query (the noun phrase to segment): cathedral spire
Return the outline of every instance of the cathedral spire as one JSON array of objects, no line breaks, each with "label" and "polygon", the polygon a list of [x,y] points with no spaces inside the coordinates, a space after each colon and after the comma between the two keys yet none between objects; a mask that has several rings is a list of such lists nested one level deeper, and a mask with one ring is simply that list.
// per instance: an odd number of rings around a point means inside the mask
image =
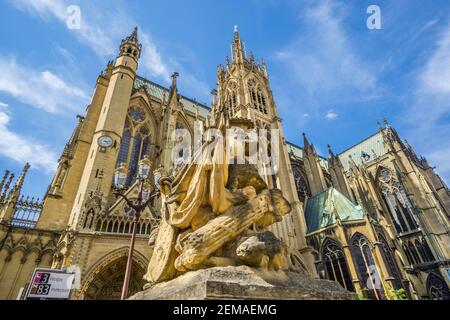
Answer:
[{"label": "cathedral spire", "polygon": [[212,99],[212,108],[215,113],[217,110],[217,97],[218,93],[216,89],[214,89],[211,91]]},{"label": "cathedral spire", "polygon": [[319,157],[315,149],[314,145],[310,144],[310,143],[305,133],[303,133],[304,145],[304,149],[303,155],[308,182],[310,186],[312,195],[317,194],[327,189],[326,181],[325,180]]},{"label": "cathedral spire", "polygon": [[349,155],[348,163],[351,170],[359,172],[360,170],[359,166],[356,164],[352,156],[353,155]]},{"label": "cathedral spire", "polygon": [[378,121],[377,120],[377,125],[379,132],[382,132],[383,130],[383,128],[380,122]]},{"label": "cathedral spire", "polygon": [[239,35],[237,25],[235,25],[234,28],[234,41],[232,46],[233,60],[233,64],[242,64],[244,59],[242,42]]},{"label": "cathedral spire", "polygon": [[328,143],[327,148],[328,152],[330,157],[330,159],[334,159],[335,157],[335,156],[332,150],[330,145]]},{"label": "cathedral spire", "polygon": [[327,147],[329,155],[329,160],[331,165],[334,165],[339,163],[339,158],[336,156],[331,148],[331,147],[328,143]]},{"label": "cathedral spire", "polygon": [[27,173],[30,167],[30,164],[27,162],[24,167],[21,173],[21,174],[17,180],[16,183],[12,189],[9,196],[13,196],[17,198],[20,196],[21,190]]},{"label": "cathedral spire", "polygon": [[391,126],[390,125],[386,117],[384,115],[383,118],[383,122],[387,128]]},{"label": "cathedral spire", "polygon": [[6,180],[8,177],[10,173],[10,171],[6,170],[2,179],[0,183],[0,195],[1,195],[3,188],[3,187],[5,184]]},{"label": "cathedral spire", "polygon": [[6,199],[7,194],[10,186],[14,178],[14,174],[11,174],[9,177],[8,181],[7,181],[2,193],[0,196],[0,202],[5,201]]},{"label": "cathedral spire", "polygon": [[138,29],[139,28],[135,27],[132,33],[121,41],[120,50],[120,56],[124,55],[133,57],[136,61],[139,59],[141,53],[142,47],[138,40]]},{"label": "cathedral spire", "polygon": [[178,94],[177,87],[177,78],[179,77],[179,73],[177,72],[173,72],[172,76],[171,74],[172,81],[171,88],[170,86],[169,101],[169,105],[175,96],[175,98],[176,98]]},{"label": "cathedral spire", "polygon": [[138,28],[139,27],[135,26],[131,35],[122,40],[122,43],[127,42],[127,43],[131,43],[137,45],[139,45],[138,36]]},{"label": "cathedral spire", "polygon": [[327,147],[330,159],[330,163],[333,165],[340,165],[340,161],[341,163],[339,156],[336,155],[333,151],[330,145],[328,143]]},{"label": "cathedral spire", "polygon": [[171,74],[172,82],[171,88],[176,89],[177,85],[177,78],[179,75],[179,73],[177,72],[173,72],[172,76]]},{"label": "cathedral spire", "polygon": [[131,42],[132,41],[133,41],[137,43],[138,41],[137,34],[138,28],[136,25],[132,33],[129,38]]},{"label": "cathedral spire", "polygon": [[309,152],[308,151],[311,147],[311,146],[306,135],[306,133],[303,133],[304,147],[305,152]]}]

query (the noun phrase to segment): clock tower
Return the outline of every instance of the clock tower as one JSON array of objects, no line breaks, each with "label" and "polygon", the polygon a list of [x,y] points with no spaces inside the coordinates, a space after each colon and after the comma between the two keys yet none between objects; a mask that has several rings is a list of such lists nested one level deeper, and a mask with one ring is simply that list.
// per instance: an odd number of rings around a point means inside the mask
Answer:
[{"label": "clock tower", "polygon": [[83,205],[88,197],[94,192],[105,199],[107,199],[111,191],[112,179],[120,147],[123,130],[137,69],[142,47],[138,40],[137,33],[137,28],[135,28],[131,35],[122,40],[119,53],[112,68],[112,72],[93,136],[92,142],[83,171],[78,190],[75,198],[70,217],[69,224],[69,229],[76,229],[81,217]]}]

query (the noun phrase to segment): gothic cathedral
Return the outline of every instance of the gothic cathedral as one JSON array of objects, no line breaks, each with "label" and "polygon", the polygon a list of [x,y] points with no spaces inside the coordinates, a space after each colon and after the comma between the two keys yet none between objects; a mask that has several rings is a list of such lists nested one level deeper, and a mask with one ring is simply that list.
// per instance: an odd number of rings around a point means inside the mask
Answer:
[{"label": "gothic cathedral", "polygon": [[[216,113],[224,113],[229,121],[244,119],[257,129],[279,129],[278,173],[261,176],[269,187],[280,189],[292,207],[292,211],[270,229],[288,245],[290,262],[314,277],[336,281],[347,290],[356,292],[361,299],[450,299],[450,190],[424,158],[417,156],[413,149],[385,119],[373,135],[337,155],[328,147],[329,157],[321,157],[304,134],[304,146],[300,147],[285,140],[265,64],[258,64],[251,52],[248,56],[236,27],[232,44],[232,56],[217,71],[218,90],[213,90],[211,107],[204,105],[179,93],[177,89],[178,72],[173,74],[170,89],[137,75],[138,64],[142,48],[136,29],[121,42],[117,58],[109,63],[98,77],[92,99],[83,116],[78,116],[78,122],[60,157],[55,175],[42,201],[22,195],[21,191],[29,167],[28,163],[18,178],[7,170],[0,182],[0,299],[16,299],[27,286],[35,267],[60,269],[77,266],[81,272],[81,284],[72,291],[71,299],[119,299],[124,275],[133,218],[131,209],[124,200],[113,194],[113,177],[115,169],[124,163],[127,167],[126,194],[131,198],[138,196],[137,174],[139,161],[146,156],[152,161],[152,170],[163,167],[171,170],[175,165],[172,156],[175,142],[171,134],[175,129],[185,129],[194,134],[196,120],[208,124]],[[145,208],[137,227],[137,236],[129,291],[130,295],[142,290],[146,282],[143,278],[153,251],[154,230],[161,218],[161,199],[156,199]]]}]

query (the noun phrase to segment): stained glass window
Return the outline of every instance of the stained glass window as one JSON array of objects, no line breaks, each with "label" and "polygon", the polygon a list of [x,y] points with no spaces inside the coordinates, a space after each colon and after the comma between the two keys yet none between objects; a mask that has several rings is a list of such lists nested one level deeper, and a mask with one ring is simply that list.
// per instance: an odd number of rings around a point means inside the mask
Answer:
[{"label": "stained glass window", "polygon": [[423,262],[429,262],[430,260],[424,248],[423,247],[421,242],[417,239],[415,241],[415,245],[418,250]]},{"label": "stained glass window", "polygon": [[116,166],[117,166],[121,163],[126,163],[128,168],[128,175],[126,185],[128,187],[132,185],[136,179],[138,166],[139,161],[146,155],[150,155],[150,131],[149,122],[144,122],[147,117],[144,110],[140,107],[134,106],[129,109],[127,118],[124,127],[124,132],[122,136],[121,143]]},{"label": "stained glass window", "polygon": [[354,260],[355,260],[359,275],[361,284],[361,288],[365,290],[369,299],[383,299],[383,290],[381,284],[381,278],[378,272],[378,268],[374,261],[372,253],[368,240],[362,234],[356,233],[352,238],[351,243],[351,247]]},{"label": "stained glass window", "polygon": [[337,242],[330,239],[327,239],[324,243],[322,249],[322,259],[324,262],[326,271],[329,279],[339,282],[342,286],[348,290],[353,290],[353,286],[352,284],[350,275],[346,261],[344,253],[341,247]]},{"label": "stained glass window", "polygon": [[396,180],[388,169],[383,169],[379,176],[380,183],[383,199],[389,210],[389,212],[397,232],[400,233],[418,229],[418,225],[413,214],[413,209],[409,200],[401,184]]},{"label": "stained glass window", "polygon": [[131,153],[129,168],[129,174],[127,180],[127,186],[130,186],[134,181],[136,176],[139,158],[141,146],[141,137],[142,136],[138,135],[134,137],[134,140]]},{"label": "stained glass window", "polygon": [[129,111],[129,115],[131,119],[135,122],[141,122],[145,120],[145,114],[143,110],[141,108],[137,107],[131,107]]},{"label": "stained glass window", "polygon": [[131,138],[131,135],[129,131],[127,129],[123,134],[121,142],[120,149],[117,162],[117,166],[121,163],[126,163],[128,158],[129,147]]},{"label": "stained glass window", "polygon": [[405,244],[403,244],[402,247],[405,254],[407,258],[409,265],[413,265],[414,263],[411,253],[407,245]]},{"label": "stained glass window", "polygon": [[434,300],[450,300],[450,291],[444,280],[439,276],[433,273],[431,273],[428,278],[427,281],[427,286],[429,297],[429,299]]},{"label": "stained glass window", "polygon": [[310,197],[311,195],[309,188],[309,187],[306,177],[305,179],[305,175],[298,166],[293,166],[293,170],[295,182],[296,184],[297,192],[299,199],[302,203],[304,203],[306,196]]},{"label": "stained glass window", "polygon": [[428,261],[433,261],[435,260],[434,255],[431,250],[425,238],[422,238],[422,246],[425,253],[428,258]]},{"label": "stained glass window", "polygon": [[142,136],[148,136],[149,132],[149,128],[148,130],[147,126],[143,125],[145,126],[143,126],[139,129],[139,133],[140,132]]},{"label": "stained glass window", "polygon": [[144,138],[142,144],[141,159],[145,156],[143,155],[149,155],[149,150],[150,152],[149,146],[149,142],[148,138]]},{"label": "stained glass window", "polygon": [[403,287],[399,270],[394,258],[392,251],[389,246],[385,238],[380,234],[379,233],[379,237],[383,254],[384,259],[389,271],[389,275],[395,279],[394,283],[395,289],[399,289]]},{"label": "stained glass window", "polygon": [[412,242],[408,242],[408,244],[409,250],[413,259],[414,264],[419,264],[421,263],[421,259],[416,248]]}]

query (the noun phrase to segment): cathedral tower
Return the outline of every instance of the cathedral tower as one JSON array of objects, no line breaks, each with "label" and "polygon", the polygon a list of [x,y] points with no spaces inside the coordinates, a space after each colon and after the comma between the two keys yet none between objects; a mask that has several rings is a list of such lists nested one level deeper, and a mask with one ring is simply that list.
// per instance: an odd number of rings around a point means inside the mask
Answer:
[{"label": "cathedral tower", "polygon": [[132,91],[139,59],[142,47],[137,38],[137,28],[135,28],[131,35],[121,41],[120,51],[113,68],[104,100],[100,112],[94,133],[92,139],[92,143],[90,148],[72,210],[69,223],[71,228],[76,228],[79,221],[82,207],[90,193],[97,192],[106,197],[110,194],[113,175],[118,154],[130,98]]},{"label": "cathedral tower", "polygon": [[[285,138],[282,126],[282,120],[279,116],[273,96],[265,63],[257,63],[252,52],[247,56],[245,45],[239,35],[237,27],[234,28],[234,40],[231,45],[232,61],[227,56],[225,66],[219,65],[218,70],[218,82],[217,99],[214,91],[213,96],[213,107],[212,112],[223,112],[225,119],[230,122],[245,120],[250,121],[254,128],[267,130],[269,144],[280,145],[277,159],[272,156],[272,168],[275,168],[274,173],[269,172],[262,177],[270,187],[281,189],[293,208],[290,215],[286,216],[281,222],[273,225],[270,229],[286,242],[290,248],[300,256],[304,266],[314,274],[313,258],[305,240],[305,221],[302,207],[297,194]],[[271,140],[278,139],[278,141]]]},{"label": "cathedral tower", "polygon": [[109,61],[105,70],[98,76],[91,102],[87,108],[85,116],[77,116],[78,121],[74,130],[59,159],[58,166],[54,177],[49,187],[45,196],[43,209],[37,226],[40,228],[49,228],[62,230],[67,226],[74,202],[81,180],[83,172],[91,147],[103,104],[107,91],[114,67],[113,61]]}]

